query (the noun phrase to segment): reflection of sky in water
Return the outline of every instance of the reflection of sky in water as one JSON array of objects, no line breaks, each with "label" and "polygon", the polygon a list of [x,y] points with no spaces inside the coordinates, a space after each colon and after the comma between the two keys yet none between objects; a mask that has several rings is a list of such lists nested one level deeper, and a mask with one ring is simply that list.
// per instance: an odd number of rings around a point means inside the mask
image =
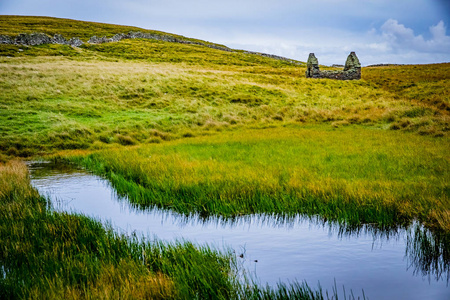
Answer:
[{"label": "reflection of sky in water", "polygon": [[244,258],[240,260],[252,275],[256,274],[262,283],[274,284],[279,281],[306,280],[311,287],[316,287],[319,280],[323,288],[331,291],[335,278],[340,291],[343,284],[348,292],[351,288],[356,295],[362,296],[361,288],[370,299],[450,299],[450,289],[447,285],[447,278],[436,281],[433,277],[414,275],[413,268],[409,268],[405,255],[407,232],[401,229],[389,238],[382,234],[378,235],[362,231],[358,234],[340,235],[335,228],[306,220],[298,217],[285,222],[269,217],[258,216],[237,218],[234,222],[221,220],[213,220],[205,222],[197,218],[187,218],[174,213],[157,210],[141,211],[130,206],[126,200],[118,199],[106,181],[81,170],[44,169],[45,164],[32,166],[32,182],[42,195],[49,195],[56,210],[61,210],[82,213],[110,223],[118,231],[127,234],[135,233],[139,236],[156,237],[162,240],[171,241],[178,239],[185,239],[201,244],[207,243],[220,249],[224,246],[232,247],[238,255],[244,253]]}]

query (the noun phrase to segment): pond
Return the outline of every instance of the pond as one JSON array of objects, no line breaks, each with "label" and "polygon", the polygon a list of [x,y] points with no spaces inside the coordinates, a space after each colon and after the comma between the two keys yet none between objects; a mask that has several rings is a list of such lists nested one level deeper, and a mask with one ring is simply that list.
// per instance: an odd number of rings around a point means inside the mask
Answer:
[{"label": "pond", "polygon": [[450,299],[449,279],[450,275],[448,237],[441,238],[432,234],[417,223],[413,223],[407,228],[392,228],[388,230],[381,230],[369,225],[358,228],[348,228],[316,218],[298,216],[288,217],[261,215],[244,216],[229,220],[217,218],[202,219],[197,216],[183,216],[170,211],[155,209],[140,209],[132,205],[124,198],[117,195],[107,180],[76,167],[45,162],[28,162],[32,183],[42,195],[49,197],[55,210],[79,213],[92,217],[112,226],[116,231],[129,235],[143,236],[149,239],[157,238],[165,241],[188,240],[200,245],[205,244],[221,249],[231,247],[235,252],[244,272],[262,284],[274,285],[278,282],[306,281],[315,289],[319,281],[323,289],[331,292],[335,285],[342,295],[344,286],[348,296],[351,289],[356,296],[364,294],[368,299]]}]

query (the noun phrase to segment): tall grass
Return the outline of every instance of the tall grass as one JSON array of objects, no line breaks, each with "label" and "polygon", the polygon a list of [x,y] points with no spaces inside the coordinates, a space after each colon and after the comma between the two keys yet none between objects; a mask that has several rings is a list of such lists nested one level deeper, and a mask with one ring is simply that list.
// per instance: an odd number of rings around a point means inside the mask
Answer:
[{"label": "tall grass", "polygon": [[2,268],[0,279],[0,298],[51,298],[68,299],[91,298],[150,298],[154,299],[179,298],[210,298],[225,299],[232,295],[232,276],[229,275],[231,254],[222,254],[207,247],[198,248],[189,243],[164,244],[160,242],[139,242],[135,239],[115,234],[112,230],[103,228],[101,224],[84,216],[53,212],[46,207],[46,203],[29,184],[28,172],[24,164],[14,161],[0,167],[0,205],[0,264]]},{"label": "tall grass", "polygon": [[133,236],[118,235],[109,228],[104,228],[99,222],[80,215],[54,212],[30,185],[27,169],[23,163],[16,161],[11,161],[0,166],[0,299],[286,299],[291,296],[297,299],[324,299],[325,296],[320,288],[316,292],[305,283],[279,284],[277,288],[259,286],[244,278],[240,281],[237,276],[238,272],[235,256],[230,251],[220,252],[207,246],[198,247],[186,241],[167,244],[160,241],[149,242]]},{"label": "tall grass", "polygon": [[449,145],[438,140],[413,135],[401,136],[394,132],[350,128],[333,131],[325,127],[305,128],[281,128],[233,132],[212,137],[205,137],[116,151],[104,151],[86,156],[69,158],[102,175],[106,175],[118,192],[127,195],[130,201],[138,205],[168,208],[187,214],[195,212],[205,216],[212,214],[227,216],[254,213],[272,213],[281,214],[304,213],[309,215],[318,214],[329,219],[356,224],[363,223],[376,223],[382,225],[409,222],[415,218],[441,229],[449,230],[449,199],[448,191],[449,167],[446,153]]},{"label": "tall grass", "polygon": [[[363,68],[361,81],[310,80],[303,77],[304,66],[240,52],[231,53],[200,46],[144,40],[125,40],[121,42],[75,48],[62,45],[44,45],[33,47],[0,44],[0,164],[18,156],[44,155],[66,149],[105,150],[92,155],[68,158],[108,177],[116,188],[138,206],[156,205],[188,214],[194,212],[207,216],[213,214],[228,216],[258,212],[319,214],[323,217],[352,224],[373,223],[384,225],[406,223],[416,218],[430,226],[450,233],[448,137],[449,123],[449,64],[376,68]],[[0,263],[2,270],[0,281],[0,298],[240,298],[259,299],[297,297],[301,299],[322,299],[323,295],[304,285],[280,285],[277,289],[240,285],[230,276],[232,255],[204,247],[198,248],[188,243],[165,244],[141,242],[119,235],[86,217],[53,212],[30,185],[26,169],[21,163],[12,161],[0,165]],[[123,26],[40,17],[0,16],[0,34],[14,35],[34,31],[80,37],[85,41],[93,35],[108,36],[137,29]],[[413,247],[426,248],[433,244],[425,242]],[[426,267],[428,258],[424,256],[418,259]]]}]

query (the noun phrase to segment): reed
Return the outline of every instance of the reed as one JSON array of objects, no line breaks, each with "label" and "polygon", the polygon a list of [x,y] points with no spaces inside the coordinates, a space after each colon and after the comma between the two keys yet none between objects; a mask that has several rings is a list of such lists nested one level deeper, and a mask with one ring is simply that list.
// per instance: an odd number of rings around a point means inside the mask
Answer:
[{"label": "reed", "polygon": [[[136,298],[233,298],[242,295],[259,299],[266,297],[281,298],[296,295],[301,298],[316,292],[302,285],[286,285],[273,289],[239,285],[230,274],[233,255],[184,243],[171,244],[142,242],[117,234],[84,216],[55,213],[30,185],[25,166],[14,158],[53,154],[78,163],[108,178],[117,190],[139,206],[157,206],[188,214],[232,216],[253,213],[317,215],[348,224],[374,223],[383,226],[407,223],[415,219],[446,234],[450,231],[448,135],[449,125],[449,64],[363,68],[361,81],[312,80],[304,78],[305,64],[282,61],[238,51],[226,52],[204,46],[145,40],[124,40],[120,42],[74,48],[62,45],[44,45],[33,47],[0,44],[0,261],[3,273],[0,279],[1,298],[121,298],[127,295]],[[93,35],[108,36],[137,29],[123,26],[40,17],[0,16],[0,34],[16,35],[25,32],[61,33],[66,37],[77,36],[85,40]]]}]

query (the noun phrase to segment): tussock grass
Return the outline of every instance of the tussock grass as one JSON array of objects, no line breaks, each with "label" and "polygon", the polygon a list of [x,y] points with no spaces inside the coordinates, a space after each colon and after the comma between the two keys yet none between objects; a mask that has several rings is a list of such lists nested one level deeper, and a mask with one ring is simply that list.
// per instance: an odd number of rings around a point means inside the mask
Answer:
[{"label": "tussock grass", "polygon": [[[30,185],[25,166],[11,158],[65,152],[61,155],[108,177],[119,192],[127,195],[135,205],[164,207],[188,214],[231,216],[252,213],[317,215],[348,224],[372,223],[386,225],[407,223],[416,218],[447,236],[450,231],[449,182],[449,64],[363,68],[361,81],[312,80],[304,78],[305,66],[236,51],[227,52],[202,46],[147,40],[124,40],[120,42],[74,48],[63,45],[20,46],[0,44],[0,267],[0,298],[208,298],[238,298],[261,299],[278,298],[323,299],[323,295],[304,284],[281,284],[276,288],[241,285],[230,276],[232,256],[204,247],[198,248],[188,243],[164,244],[160,242],[146,243],[122,236],[83,216],[54,213]],[[41,32],[79,38],[85,41],[93,35],[110,37],[119,32],[137,31],[167,34],[133,27],[41,17],[0,16],[0,34],[15,35],[22,33]],[[421,243],[413,243],[412,248],[436,248],[438,258],[448,242],[436,244],[432,237]],[[419,256],[419,263],[427,267],[430,258]],[[172,35],[190,41],[198,40]]]},{"label": "tussock grass", "polygon": [[[449,64],[363,68],[361,81],[310,80],[304,77],[305,66],[251,54],[247,54],[242,51],[228,52],[197,45],[148,40],[124,40],[119,42],[73,48],[63,45],[45,45],[30,47],[0,44],[0,133],[0,151],[3,156],[27,156],[65,149],[97,149],[117,145],[156,143],[179,138],[207,135],[240,127],[270,127],[291,124],[309,124],[324,123],[336,128],[357,124],[386,129],[409,131],[447,139],[449,127]],[[104,35],[108,36],[135,28],[70,20],[38,17],[0,16],[0,34],[13,34],[17,31],[42,31],[52,35],[56,31],[69,34],[78,32],[80,36]]]},{"label": "tussock grass", "polygon": [[[290,298],[323,299],[322,295],[303,285],[279,285],[277,289],[238,285],[229,274],[231,256],[206,248],[197,248],[189,244],[144,243],[122,236],[83,216],[55,213],[29,184],[26,167],[11,158],[66,152],[62,155],[108,177],[116,188],[137,205],[166,207],[188,214],[194,212],[207,216],[213,214],[228,216],[258,212],[282,214],[305,213],[352,224],[369,223],[388,225],[411,222],[415,217],[428,226],[448,233],[450,229],[449,186],[449,64],[363,68],[361,81],[312,80],[304,78],[305,66],[236,51],[227,52],[202,46],[147,40],[124,40],[120,42],[74,48],[63,45],[20,46],[0,44],[0,263],[3,272],[0,278],[0,298],[136,298]],[[85,41],[93,35],[110,37],[117,33],[133,30],[165,34],[131,27],[42,17],[0,16],[0,34],[15,35],[22,33],[41,32],[79,38]],[[417,248],[432,248],[431,243],[413,244]]]},{"label": "tussock grass", "polygon": [[[3,134],[0,140],[0,149],[4,155],[25,156],[62,149],[82,149],[106,147],[112,144],[126,144],[156,143],[166,140],[232,130],[237,127],[252,127],[283,126],[287,124],[309,124],[324,123],[337,127],[359,124],[372,127],[399,129],[445,138],[448,130],[448,110],[444,104],[449,102],[443,88],[449,84],[444,80],[437,81],[440,92],[434,96],[440,104],[433,105],[425,101],[418,101],[416,96],[398,94],[368,81],[353,81],[311,80],[300,77],[303,68],[286,64],[278,67],[263,66],[266,62],[260,60],[261,67],[239,66],[225,57],[220,57],[230,65],[219,65],[206,62],[197,64],[126,60],[114,62],[99,60],[75,60],[59,57],[20,58],[0,58],[0,86],[3,92],[0,96],[0,130]],[[123,53],[134,53],[131,48]],[[132,45],[140,41],[130,41]],[[193,45],[180,45],[187,48]]]}]

